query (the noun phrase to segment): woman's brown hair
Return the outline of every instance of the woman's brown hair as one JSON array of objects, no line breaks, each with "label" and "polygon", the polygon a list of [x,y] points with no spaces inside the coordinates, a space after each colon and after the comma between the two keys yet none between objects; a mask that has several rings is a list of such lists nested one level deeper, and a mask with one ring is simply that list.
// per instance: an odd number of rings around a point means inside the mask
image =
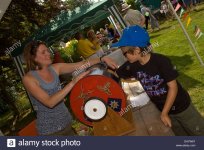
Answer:
[{"label": "woman's brown hair", "polygon": [[24,59],[26,66],[26,72],[29,72],[31,70],[41,69],[41,65],[34,61],[36,60],[34,60],[36,56],[37,50],[38,48],[41,44],[46,45],[44,42],[40,41],[31,41],[31,42],[27,44],[24,48],[24,52],[23,53]]}]

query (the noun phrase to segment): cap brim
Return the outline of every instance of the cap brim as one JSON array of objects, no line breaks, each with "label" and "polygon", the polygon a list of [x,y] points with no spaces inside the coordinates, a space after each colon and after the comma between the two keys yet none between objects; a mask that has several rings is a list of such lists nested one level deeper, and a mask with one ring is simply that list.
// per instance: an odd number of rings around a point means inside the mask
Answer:
[{"label": "cap brim", "polygon": [[113,47],[120,47],[124,45],[120,42],[116,42],[118,43],[114,43],[110,46]]}]

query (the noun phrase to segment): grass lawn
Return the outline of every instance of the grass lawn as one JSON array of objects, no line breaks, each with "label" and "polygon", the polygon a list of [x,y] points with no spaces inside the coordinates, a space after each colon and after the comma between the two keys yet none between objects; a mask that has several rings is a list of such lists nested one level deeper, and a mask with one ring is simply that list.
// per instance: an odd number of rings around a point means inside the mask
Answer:
[{"label": "grass lawn", "polygon": [[35,118],[34,114],[31,109],[31,106],[25,93],[23,92],[21,93],[19,93],[19,98],[15,103],[17,107],[19,112],[20,112],[20,116],[16,122],[14,126],[13,122],[14,124],[14,115],[11,109],[5,113],[4,114],[0,114],[0,128],[4,133],[6,135],[16,135],[19,130],[21,129]]},{"label": "grass lawn", "polygon": [[[165,22],[161,25],[161,30],[150,33],[151,39],[151,44],[158,43],[155,46],[154,51],[165,55],[169,57],[172,61],[172,62],[176,67],[180,75],[178,79],[186,90],[188,90],[194,104],[201,114],[204,116],[204,66],[201,66],[199,61],[196,56],[182,30],[177,20],[171,21],[170,20]],[[204,4],[198,6],[198,11],[191,11],[189,14],[192,20],[187,29],[186,25],[187,19],[184,21],[182,20],[183,23],[198,52],[204,62],[204,35],[200,39],[196,40],[194,33],[194,26],[197,25],[201,30],[204,33],[204,20],[202,16],[204,15]]]}]

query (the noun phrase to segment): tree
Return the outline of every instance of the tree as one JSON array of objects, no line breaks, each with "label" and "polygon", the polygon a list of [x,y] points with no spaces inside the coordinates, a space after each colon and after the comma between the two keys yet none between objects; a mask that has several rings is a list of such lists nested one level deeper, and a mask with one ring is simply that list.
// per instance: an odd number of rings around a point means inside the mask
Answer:
[{"label": "tree", "polygon": [[38,29],[45,25],[49,20],[55,16],[56,16],[63,10],[73,10],[75,7],[88,3],[88,0],[64,0],[66,1],[58,0],[43,0],[45,1],[39,0],[13,0],[9,6],[1,21],[0,26],[0,56],[4,55],[5,53],[5,49],[11,46],[15,42],[20,40],[21,42],[23,41],[32,34]]}]

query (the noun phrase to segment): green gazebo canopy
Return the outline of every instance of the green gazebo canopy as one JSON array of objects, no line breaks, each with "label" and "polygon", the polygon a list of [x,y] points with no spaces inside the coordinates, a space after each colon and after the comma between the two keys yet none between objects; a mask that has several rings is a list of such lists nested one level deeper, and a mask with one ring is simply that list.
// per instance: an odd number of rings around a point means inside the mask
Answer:
[{"label": "green gazebo canopy", "polygon": [[21,47],[18,48],[10,54],[14,57],[15,57],[21,54],[26,43],[32,40],[40,40],[45,41],[48,45],[49,46],[53,44],[53,43],[69,37],[71,36],[80,30],[95,24],[102,20],[106,18],[110,15],[110,13],[107,9],[113,5],[113,4],[112,0],[101,0],[100,2],[89,4],[79,7],[72,11],[64,11],[54,18],[50,20],[50,22],[40,29],[33,35],[23,42]]},{"label": "green gazebo canopy", "polygon": [[151,8],[152,10],[159,9],[161,5],[161,0],[141,0],[142,3],[147,6]]}]

